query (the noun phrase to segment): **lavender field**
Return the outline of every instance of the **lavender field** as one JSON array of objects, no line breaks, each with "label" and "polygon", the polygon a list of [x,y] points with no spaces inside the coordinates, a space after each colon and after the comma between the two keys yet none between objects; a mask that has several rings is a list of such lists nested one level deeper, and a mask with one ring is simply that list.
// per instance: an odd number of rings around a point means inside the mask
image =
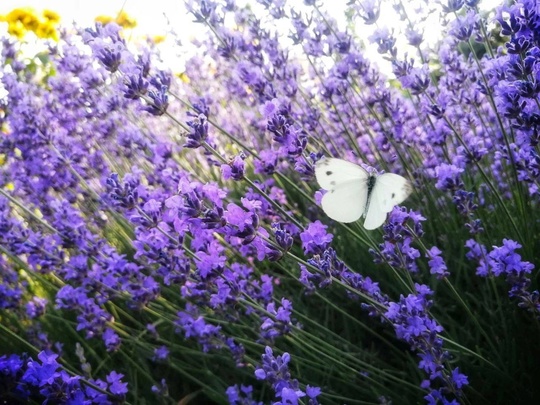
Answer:
[{"label": "lavender field", "polygon": [[[0,404],[171,404],[293,405],[444,404],[531,404],[540,402],[539,340],[540,186],[540,3],[535,0],[519,0],[485,11],[476,0],[402,1],[353,0],[339,3],[345,12],[336,19],[330,2],[307,0],[295,2],[259,0],[253,5],[239,5],[233,0],[193,0],[185,5],[204,34],[195,36],[189,53],[179,39],[175,50],[185,61],[185,72],[171,71],[156,40],[133,42],[115,22],[87,27],[55,25],[39,30],[17,15],[23,29],[33,30],[40,46],[29,52],[24,35],[13,28],[1,39],[0,84]],[[373,175],[392,172],[409,180],[412,192],[405,201],[393,208],[382,227],[367,231],[362,220],[346,224],[331,220],[320,204],[326,190],[315,177],[315,167],[330,156],[356,163]],[[434,41],[421,25],[434,16],[440,23],[440,39]],[[384,26],[389,9],[401,25]],[[365,52],[374,43],[381,58],[375,60]],[[360,25],[372,31],[367,37],[358,33]]]}]

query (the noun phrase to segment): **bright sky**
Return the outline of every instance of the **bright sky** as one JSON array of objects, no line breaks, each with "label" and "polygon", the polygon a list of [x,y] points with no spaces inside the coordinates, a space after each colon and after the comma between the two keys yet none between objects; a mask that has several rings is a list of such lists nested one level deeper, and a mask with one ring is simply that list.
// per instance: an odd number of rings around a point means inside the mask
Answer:
[{"label": "bright sky", "polygon": [[[60,14],[64,23],[75,21],[84,26],[92,24],[96,16],[101,15],[115,16],[122,8],[130,16],[136,19],[140,31],[151,35],[160,35],[166,33],[167,19],[177,28],[180,38],[182,34],[182,30],[189,27],[184,24],[193,20],[186,12],[183,0],[60,0],[0,0],[0,13],[5,13],[15,8],[22,7],[32,7],[38,11],[47,8]],[[489,9],[501,3],[503,0],[482,0],[482,8]],[[341,10],[347,0],[331,0],[336,2],[337,8]],[[302,0],[289,0],[288,4],[302,3]],[[381,25],[385,25],[384,13],[381,13]]]},{"label": "bright sky", "polygon": [[161,35],[166,33],[167,20],[166,15],[172,22],[191,21],[185,9],[182,1],[173,0],[81,0],[0,0],[0,13],[5,13],[15,8],[30,7],[38,11],[46,8],[56,12],[61,16],[62,23],[66,24],[75,20],[80,26],[91,26],[97,15],[116,16],[122,8],[131,17],[136,18],[139,32],[154,35]]},{"label": "bright sky", "polygon": [[[46,8],[56,12],[61,16],[61,24],[68,25],[74,20],[80,26],[85,27],[93,25],[95,17],[102,15],[114,17],[122,10],[137,21],[137,26],[133,32],[136,37],[166,35],[173,30],[176,34],[177,38],[181,40],[183,45],[187,45],[190,39],[202,32],[201,24],[192,23],[193,17],[186,11],[183,0],[0,0],[0,14],[4,14],[15,8],[30,7],[39,12]],[[357,27],[356,31],[360,38],[364,37],[367,46],[366,55],[373,60],[380,60],[375,46],[369,46],[367,39],[373,27]],[[435,19],[425,27],[425,36],[433,45],[439,37],[440,23]],[[395,14],[383,11],[378,22],[379,26],[395,27],[398,21],[391,21],[390,16]],[[348,0],[329,0],[333,2],[331,7],[326,8],[337,13],[341,14]],[[483,0],[480,7],[489,11],[504,0]],[[176,65],[179,61],[178,55],[166,55],[167,51],[162,46],[162,55],[167,62]],[[303,0],[287,0],[287,4],[297,4],[301,7]],[[254,0],[241,0],[242,3],[247,2],[259,7]],[[183,67],[179,66],[169,66],[175,71],[181,71]],[[418,0],[418,4],[426,4],[422,1]],[[321,3],[327,6],[330,3]],[[336,16],[339,22],[340,16]]]}]

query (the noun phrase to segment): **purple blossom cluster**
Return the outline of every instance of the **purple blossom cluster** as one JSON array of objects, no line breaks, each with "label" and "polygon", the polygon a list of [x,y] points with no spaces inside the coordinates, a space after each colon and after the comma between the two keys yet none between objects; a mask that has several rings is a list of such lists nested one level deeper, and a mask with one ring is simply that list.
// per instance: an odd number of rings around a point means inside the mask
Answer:
[{"label": "purple blossom cluster", "polygon": [[257,402],[252,398],[253,388],[252,386],[248,386],[240,385],[242,386],[235,385],[229,387],[226,392],[227,392],[228,400],[231,405],[262,405],[262,402]]},{"label": "purple blossom cluster", "polygon": [[[383,226],[384,232],[383,238],[384,243],[380,245],[378,250],[371,249],[371,252],[376,263],[387,263],[393,267],[405,270],[411,273],[416,273],[419,271],[417,261],[421,256],[420,250],[414,247],[415,241],[419,241],[424,234],[422,222],[427,220],[420,214],[412,210],[408,212],[402,208],[395,208],[389,216],[387,224]],[[439,279],[445,278],[449,275],[445,261],[441,255],[442,251],[438,247],[434,246],[425,252],[425,256],[430,259],[428,263],[430,274],[434,275]]]},{"label": "purple blossom cluster", "polygon": [[122,381],[123,375],[113,371],[107,375],[105,380],[95,379],[86,379],[81,376],[66,371],[57,360],[58,355],[47,351],[42,351],[37,356],[37,360],[24,354],[20,356],[15,354],[0,356],[0,398],[11,403],[19,403],[42,400],[46,403],[79,404],[92,404],[109,405],[123,403],[128,389],[128,384]]},{"label": "purple blossom cluster", "polygon": [[384,315],[393,325],[396,331],[396,335],[410,344],[411,348],[417,352],[420,358],[419,367],[430,377],[423,381],[421,386],[429,391],[425,398],[428,404],[436,404],[440,402],[447,404],[458,404],[462,394],[462,388],[468,384],[467,376],[460,372],[458,367],[452,368],[448,363],[450,356],[448,352],[443,350],[443,342],[439,335],[444,329],[429,314],[429,309],[433,303],[430,297],[434,294],[427,286],[415,284],[416,294],[410,294],[406,297],[401,296],[399,302],[389,302],[387,311]]},{"label": "purple blossom cluster", "polygon": [[515,251],[523,246],[512,240],[504,239],[501,247],[493,246],[492,250],[488,252],[485,246],[471,239],[466,242],[466,246],[469,250],[467,257],[478,262],[476,274],[481,277],[505,277],[506,281],[510,287],[508,294],[510,298],[516,298],[518,302],[518,306],[527,310],[538,316],[540,309],[539,294],[538,290],[530,291],[531,282],[530,275],[534,268],[534,264],[523,260],[520,254]]},{"label": "purple blossom cluster", "polygon": [[296,379],[292,379],[289,370],[289,364],[291,357],[287,352],[282,355],[274,356],[272,349],[268,345],[265,349],[265,354],[262,355],[262,365],[260,369],[255,370],[255,374],[258,379],[267,381],[274,388],[275,396],[278,401],[273,403],[275,405],[298,405],[301,398],[305,397],[304,401],[310,405],[315,405],[319,404],[316,398],[320,395],[321,391],[318,387],[305,386],[305,391],[299,388],[299,383]]},{"label": "purple blossom cluster", "polygon": [[538,189],[537,183],[538,177],[538,156],[536,151],[538,127],[536,98],[539,90],[536,84],[539,72],[538,58],[540,49],[539,37],[536,33],[540,17],[536,2],[526,0],[519,1],[512,5],[499,8],[497,12],[497,20],[501,28],[501,34],[510,37],[509,41],[505,44],[506,52],[493,60],[488,67],[487,74],[492,93],[498,109],[505,118],[509,120],[516,132],[514,141],[500,150],[501,158],[514,163],[519,181],[525,182],[531,194],[536,194]]},{"label": "purple blossom cluster", "polygon": [[[434,304],[430,297],[434,293],[425,285],[415,284],[416,294],[410,294],[406,297],[401,296],[399,302],[393,302],[381,292],[378,284],[348,269],[345,264],[338,259],[334,251],[327,249],[322,255],[317,254],[307,262],[312,269],[318,271],[313,273],[309,271],[307,266],[302,266],[301,280],[311,293],[317,288],[325,288],[334,280],[347,284],[359,293],[369,297],[370,303],[362,305],[370,314],[392,324],[398,338],[407,342],[413,351],[418,353],[421,360],[418,366],[430,377],[422,382],[422,388],[429,390],[426,400],[435,405],[438,401],[457,404],[462,394],[462,387],[468,384],[466,376],[448,364],[450,357],[449,353],[443,349],[443,341],[440,336],[444,329],[429,315],[429,308]],[[420,214],[396,208],[391,214],[388,224],[384,226],[384,235],[385,243],[380,246],[380,252],[372,251],[376,262],[386,262],[391,266],[409,272],[416,273],[418,269],[416,261],[420,256],[420,252],[410,244],[423,235],[421,221],[426,220]],[[443,278],[449,275],[445,262],[440,256],[441,252],[436,246],[425,253],[429,259],[430,272],[438,278]],[[318,252],[328,244],[331,240],[319,224],[301,235],[304,249],[312,242],[323,243],[312,254]]]}]

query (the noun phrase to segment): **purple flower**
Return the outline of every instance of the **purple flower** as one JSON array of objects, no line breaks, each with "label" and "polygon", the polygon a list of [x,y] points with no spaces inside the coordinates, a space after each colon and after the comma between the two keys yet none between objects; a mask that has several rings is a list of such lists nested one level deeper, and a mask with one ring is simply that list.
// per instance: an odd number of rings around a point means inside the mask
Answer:
[{"label": "purple flower", "polygon": [[113,371],[108,375],[107,375],[106,379],[109,385],[109,389],[111,393],[121,396],[126,394],[128,391],[127,387],[128,385],[127,383],[123,383],[121,380],[125,375]]},{"label": "purple flower", "polygon": [[357,11],[359,15],[364,21],[365,24],[370,25],[375,24],[379,17],[380,13],[380,9],[381,1],[379,0],[365,0],[358,3]]},{"label": "purple flower", "polygon": [[459,11],[463,6],[465,2],[465,0],[446,0],[446,2],[441,2],[441,3],[443,7],[443,11],[447,13],[451,13]]},{"label": "purple flower", "polygon": [[454,36],[461,41],[468,41],[472,34],[479,19],[479,15],[473,10],[469,10],[464,16],[460,16],[454,21],[450,30],[450,34]]},{"label": "purple flower", "polygon": [[199,315],[197,310],[193,306],[189,305],[186,311],[179,312],[177,322],[178,328],[178,332],[183,331],[186,338],[194,337],[201,344],[204,352],[207,352],[213,349],[222,347],[224,339],[219,326],[215,326],[207,323],[203,317]]},{"label": "purple flower", "polygon": [[409,44],[416,47],[420,46],[424,40],[424,36],[423,32],[419,32],[418,30],[410,28],[408,28],[405,34],[407,38]]},{"label": "purple flower", "polygon": [[162,379],[159,384],[160,385],[153,385],[151,388],[152,392],[160,396],[167,397],[168,395],[168,387],[165,379]]},{"label": "purple flower", "polygon": [[60,364],[55,360],[58,358],[58,354],[49,353],[43,351],[38,354],[39,363],[30,359],[27,365],[27,369],[22,378],[23,381],[30,384],[41,387],[51,383],[59,376],[58,369],[60,368]]},{"label": "purple flower", "polygon": [[13,378],[21,371],[24,365],[24,359],[14,354],[8,356],[4,355],[0,356],[0,372],[5,376],[9,376]]},{"label": "purple flower", "polygon": [[274,173],[277,167],[278,163],[278,155],[276,152],[269,150],[263,150],[259,155],[260,160],[254,160],[255,170],[256,173],[264,173],[270,175]]},{"label": "purple flower", "polygon": [[294,240],[292,235],[287,229],[286,224],[280,223],[275,223],[271,225],[274,230],[275,239],[280,248],[287,251],[293,246]]},{"label": "purple flower", "polygon": [[47,299],[38,297],[34,297],[31,301],[27,303],[26,310],[27,315],[31,318],[34,318],[43,315],[45,312],[46,305],[49,301]]},{"label": "purple flower", "polygon": [[462,183],[460,177],[461,173],[465,170],[454,165],[444,163],[435,168],[435,176],[433,176],[437,179],[436,188],[444,190],[454,190],[462,187]]},{"label": "purple flower", "polygon": [[405,88],[410,90],[412,94],[417,95],[423,94],[428,88],[431,82],[429,68],[425,65],[419,68],[411,67],[409,70],[407,75],[405,75],[401,78],[401,82]]},{"label": "purple flower", "polygon": [[299,399],[305,396],[305,393],[298,389],[292,389],[287,387],[283,387],[280,393],[276,393],[276,397],[281,398],[281,402],[274,403],[274,405],[278,404],[283,405],[298,405]]},{"label": "purple flower", "polygon": [[318,405],[318,402],[316,398],[321,394],[321,388],[317,387],[312,387],[308,385],[306,387],[306,394],[310,399],[310,405]]},{"label": "purple flower", "polygon": [[191,148],[198,148],[207,140],[208,136],[208,128],[207,117],[201,113],[199,116],[195,117],[192,121],[188,121],[187,124],[190,128],[190,131],[187,135],[187,141],[184,147]]},{"label": "purple flower", "polygon": [[[291,359],[288,353],[275,357],[271,348],[268,345],[265,349],[265,354],[262,355],[262,367],[255,370],[255,375],[258,379],[267,381],[274,389],[276,398],[280,399],[279,404],[298,404],[298,399],[307,395],[303,391],[299,389],[299,384],[297,380],[292,379],[288,368],[288,364]],[[311,388],[312,395],[314,395],[314,388]]]},{"label": "purple flower", "polygon": [[263,323],[261,325],[261,334],[263,338],[272,341],[278,336],[281,336],[291,331],[291,325],[292,303],[284,297],[281,301],[281,306],[276,308],[275,302],[269,303],[266,308],[266,310],[272,317],[262,316]]},{"label": "purple flower", "polygon": [[253,386],[235,385],[227,388],[226,393],[228,397],[229,404],[234,405],[262,405],[262,402],[258,402],[253,399]]},{"label": "purple flower", "polygon": [[377,29],[369,38],[370,42],[377,44],[378,48],[378,53],[382,54],[389,53],[394,53],[395,49],[394,47],[396,40],[392,33],[386,27],[382,27]]},{"label": "purple flower", "polygon": [[452,372],[452,379],[457,388],[460,389],[464,386],[469,384],[467,376],[463,374],[459,371],[459,367],[456,367]]},{"label": "purple flower", "polygon": [[441,250],[434,246],[430,249],[426,255],[431,259],[427,262],[430,268],[430,273],[436,275],[440,279],[447,277],[450,273],[447,271],[447,267],[444,260],[441,256]]},{"label": "purple flower", "polygon": [[300,235],[300,238],[302,242],[302,246],[305,254],[316,254],[320,253],[326,249],[333,239],[333,235],[326,232],[327,227],[317,220],[309,225]]},{"label": "purple flower", "polygon": [[[442,350],[442,339],[436,336],[444,330],[429,314],[428,310],[433,303],[429,297],[434,294],[427,286],[415,284],[417,295],[410,294],[406,297],[401,296],[399,302],[390,302],[385,317],[391,321],[396,331],[396,335],[410,344],[412,349],[418,352],[421,359],[419,365],[429,376],[429,380],[425,380],[424,388],[430,388],[432,383],[436,381],[444,385],[448,385],[449,391],[459,395],[462,387],[467,384],[467,377],[451,369],[452,376],[460,376],[455,380],[450,381],[442,374],[443,364],[450,354]],[[441,394],[445,390],[432,389],[429,395],[434,395],[447,401],[447,395]]]},{"label": "purple flower", "polygon": [[117,204],[125,208],[132,208],[136,204],[138,197],[138,193],[136,189],[136,183],[126,181],[122,184],[120,183],[118,174],[112,173],[108,179],[107,177],[107,186],[109,193],[110,198]]},{"label": "purple flower", "polygon": [[147,104],[142,108],[146,111],[153,115],[158,116],[165,114],[169,105],[168,92],[168,87],[164,85],[160,85],[157,89],[153,89],[148,92],[147,95],[149,99]]},{"label": "purple flower", "polygon": [[[58,355],[43,351],[38,354],[39,361],[34,361],[25,354],[21,355],[0,356],[0,372],[1,377],[0,385],[3,394],[17,402],[26,402],[30,399],[38,399],[47,402],[57,401],[61,398],[62,403],[71,404],[84,404],[93,403],[110,404],[112,398],[111,394],[124,395],[127,391],[124,383],[118,382],[123,375],[111,372],[107,378],[110,386],[104,381],[97,379],[89,379],[83,385],[81,376],[69,374],[61,368],[57,361]],[[103,394],[87,385],[88,382],[104,390],[109,389],[110,394]]]},{"label": "purple flower", "polygon": [[259,217],[255,212],[247,211],[233,203],[227,204],[227,209],[224,213],[224,217],[227,221],[228,225],[227,229],[230,236],[236,237],[241,239],[244,246],[254,241],[257,235],[259,224]]},{"label": "purple flower", "polygon": [[122,60],[122,54],[125,48],[124,48],[123,44],[118,43],[112,44],[102,45],[100,50],[96,53],[98,58],[109,72],[113,73],[117,71],[119,67]]},{"label": "purple flower", "polygon": [[103,340],[105,343],[108,352],[109,351],[116,351],[120,347],[121,341],[119,337],[112,329],[108,328],[107,328],[103,334]]},{"label": "purple flower", "polygon": [[245,165],[244,161],[246,157],[242,152],[241,154],[232,159],[229,164],[223,164],[221,167],[222,174],[224,180],[232,179],[238,181],[244,178]]},{"label": "purple flower", "polygon": [[414,273],[418,271],[417,259],[421,256],[419,250],[412,245],[415,239],[423,236],[423,231],[421,222],[425,220],[420,214],[411,210],[409,212],[403,207],[395,207],[391,213],[386,224],[383,226],[385,242],[378,247],[380,251],[370,250],[375,259],[376,263],[386,262],[391,265],[396,267],[405,269],[410,272]]},{"label": "purple flower", "polygon": [[538,317],[540,313],[540,297],[537,290],[529,291],[531,283],[530,274],[534,268],[533,264],[523,260],[516,250],[521,248],[520,244],[514,241],[507,239],[503,239],[503,245],[499,247],[494,246],[492,251],[488,253],[485,248],[472,240],[467,241],[466,245],[470,250],[467,254],[468,258],[476,260],[478,265],[476,274],[482,277],[495,276],[495,277],[504,276],[510,287],[509,296],[518,300],[518,306],[524,308],[533,313]]},{"label": "purple flower", "polygon": [[169,350],[166,346],[161,346],[155,349],[154,350],[154,359],[159,360],[164,360],[168,358],[169,356],[170,351]]},{"label": "purple flower", "polygon": [[135,100],[142,96],[146,94],[148,89],[149,84],[147,80],[143,76],[140,72],[134,74],[125,76],[124,81],[125,90],[124,91],[124,97],[128,99],[133,99]]},{"label": "purple flower", "polygon": [[275,114],[279,111],[279,101],[276,99],[274,99],[270,101],[266,101],[259,109],[261,113],[265,118],[269,118]]}]

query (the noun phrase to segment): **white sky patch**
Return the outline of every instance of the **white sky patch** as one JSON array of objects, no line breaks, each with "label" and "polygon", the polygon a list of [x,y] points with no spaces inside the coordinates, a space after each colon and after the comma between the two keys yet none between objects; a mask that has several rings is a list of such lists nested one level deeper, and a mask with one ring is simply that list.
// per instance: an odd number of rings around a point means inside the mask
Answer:
[{"label": "white sky patch", "polygon": [[[165,36],[167,41],[159,46],[164,62],[173,72],[182,72],[185,58],[194,50],[191,40],[206,36],[206,28],[193,22],[193,17],[187,11],[182,0],[177,0],[35,0],[0,0],[0,14],[5,14],[15,8],[30,7],[39,12],[45,9],[53,10],[61,16],[61,24],[69,26],[72,21],[82,27],[93,26],[95,17],[102,15],[114,17],[122,10],[137,21],[137,26],[130,34],[136,38],[142,38],[146,36]],[[369,38],[376,26],[367,26],[359,23],[354,28],[355,33],[365,44],[365,56],[378,64],[384,73],[390,73],[389,63],[385,63],[377,51],[377,47],[369,43]],[[441,27],[438,12],[421,24],[428,47],[435,45],[440,38]],[[404,26],[390,6],[391,1],[384,1],[377,26],[393,28]],[[344,11],[349,0],[334,0],[330,2],[320,2],[323,8],[336,19],[341,28],[345,29]],[[502,0],[483,0],[479,7],[484,10],[490,10],[500,4]],[[298,9],[309,10],[303,4],[303,0],[288,0],[285,5]],[[401,50],[407,50],[406,40],[403,35],[398,34],[397,48]],[[259,11],[264,9],[253,0],[246,0],[238,3],[250,3],[255,11]],[[422,7],[426,2],[418,0],[404,1],[413,7]],[[275,28],[286,36],[289,31],[289,24],[282,31],[279,22],[274,22]],[[413,11],[411,19],[415,16]]]},{"label": "white sky patch", "polygon": [[123,9],[128,15],[136,19],[138,26],[134,32],[152,35],[166,35],[167,23],[166,16],[176,23],[185,22],[188,17],[182,1],[158,0],[74,0],[0,0],[0,13],[4,14],[15,8],[28,7],[34,8],[38,12],[44,9],[48,9],[56,12],[60,15],[63,25],[74,21],[81,26],[88,26],[93,25],[95,17],[102,15],[114,17]]}]

